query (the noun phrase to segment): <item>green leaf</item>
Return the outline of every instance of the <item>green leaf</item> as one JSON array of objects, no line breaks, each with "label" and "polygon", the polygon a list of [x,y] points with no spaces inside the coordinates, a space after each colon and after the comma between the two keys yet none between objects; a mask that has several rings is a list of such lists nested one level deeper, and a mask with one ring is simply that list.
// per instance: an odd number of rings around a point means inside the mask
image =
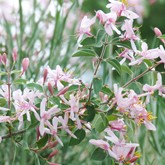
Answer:
[{"label": "green leaf", "polygon": [[107,154],[103,149],[99,148],[95,149],[95,150],[92,154],[91,159],[98,161],[102,161],[106,158]]},{"label": "green leaf", "polygon": [[113,94],[113,93],[109,87],[107,86],[109,85],[104,85],[101,90],[102,93],[103,91],[103,93],[108,95],[109,96]]},{"label": "green leaf", "polygon": [[103,83],[101,78],[98,78],[96,76],[93,80],[93,84],[94,92],[97,94],[101,91]]},{"label": "green leaf", "polygon": [[73,85],[69,87],[68,92],[77,91],[79,86],[77,85]]},{"label": "green leaf", "polygon": [[43,90],[42,86],[36,83],[30,83],[26,85],[28,86],[27,87],[31,89],[35,89],[41,91],[39,92],[43,92]]},{"label": "green leaf", "polygon": [[20,70],[13,70],[11,71],[11,75],[14,74],[19,74],[17,75],[21,74],[22,71]]},{"label": "green leaf", "polygon": [[106,61],[116,69],[116,70],[119,74],[120,76],[121,72],[121,66],[119,62],[115,59],[109,59],[109,57]]},{"label": "green leaf", "polygon": [[98,130],[99,134],[100,132],[104,131],[104,130],[108,125],[108,120],[105,115],[106,114],[101,114],[101,116],[99,116],[96,120],[94,124],[94,126],[97,132]]},{"label": "green leaf", "polygon": [[45,146],[48,141],[48,135],[46,133],[46,135],[42,137],[39,141],[36,142],[39,149]]},{"label": "green leaf", "polygon": [[89,47],[94,46],[95,46],[96,41],[94,37],[87,37],[89,38],[85,38],[80,44],[84,46],[91,46]]},{"label": "green leaf", "polygon": [[7,75],[7,72],[4,72],[0,71],[0,76]]},{"label": "green leaf", "polygon": [[121,68],[122,71],[128,73],[130,75],[134,74],[133,73],[131,69],[127,66],[126,65],[122,65]]},{"label": "green leaf", "polygon": [[82,49],[78,51],[71,56],[74,57],[95,57],[96,55],[97,54],[93,51],[89,49]]},{"label": "green leaf", "polygon": [[49,100],[49,102],[50,100],[53,104],[58,105],[59,108],[61,108],[61,105],[59,97],[53,96],[54,97],[50,97]]},{"label": "green leaf", "polygon": [[4,107],[5,106],[7,102],[6,103],[6,99],[2,98],[0,98],[0,107]]},{"label": "green leaf", "polygon": [[15,80],[14,83],[15,84],[26,84],[27,80],[25,79],[20,78],[20,79]]},{"label": "green leaf", "polygon": [[165,34],[162,35],[157,38],[164,39],[165,39]]},{"label": "green leaf", "polygon": [[105,30],[100,30],[97,32],[96,39],[96,45],[94,46],[99,47],[101,47],[103,44],[103,39],[104,39],[106,35]]},{"label": "green leaf", "polygon": [[86,110],[84,114],[84,117],[81,119],[89,122],[90,122],[94,119],[96,111],[95,112],[95,107],[92,105],[86,105]]},{"label": "green leaf", "polygon": [[82,129],[77,130],[74,134],[77,138],[78,139],[76,139],[72,137],[69,144],[71,146],[79,144],[85,137],[86,136],[86,132]]},{"label": "green leaf", "polygon": [[147,64],[148,67],[152,67],[152,63],[151,60],[145,59],[142,61]]},{"label": "green leaf", "polygon": [[131,45],[130,41],[125,41],[121,42],[118,42],[114,44],[117,45],[131,49],[132,49],[131,46]]}]

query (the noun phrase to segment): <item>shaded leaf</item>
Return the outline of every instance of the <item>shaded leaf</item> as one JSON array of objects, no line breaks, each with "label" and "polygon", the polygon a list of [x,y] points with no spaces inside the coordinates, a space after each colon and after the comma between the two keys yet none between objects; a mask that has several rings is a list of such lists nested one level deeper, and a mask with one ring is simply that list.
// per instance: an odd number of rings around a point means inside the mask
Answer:
[{"label": "shaded leaf", "polygon": [[69,145],[71,146],[79,144],[85,137],[86,136],[86,132],[82,129],[77,130],[74,134],[77,138],[78,139],[72,138],[71,139]]}]

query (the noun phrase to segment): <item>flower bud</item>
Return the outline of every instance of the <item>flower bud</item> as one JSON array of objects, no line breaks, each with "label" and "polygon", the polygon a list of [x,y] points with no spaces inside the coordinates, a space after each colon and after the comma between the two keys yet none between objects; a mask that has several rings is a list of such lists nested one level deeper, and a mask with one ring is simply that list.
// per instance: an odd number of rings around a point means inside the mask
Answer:
[{"label": "flower bud", "polygon": [[44,70],[43,81],[43,85],[45,83],[48,73],[48,69],[47,68]]},{"label": "flower bud", "polygon": [[12,57],[14,62],[16,62],[17,58],[17,50],[14,48],[12,52]]},{"label": "flower bud", "polygon": [[23,71],[22,69],[22,74],[24,74],[24,72],[28,69],[29,63],[29,58],[24,58],[22,61],[22,65]]},{"label": "flower bud", "polygon": [[162,35],[162,32],[160,31],[161,30],[156,27],[154,29],[154,31],[156,36],[158,37]]},{"label": "flower bud", "polygon": [[51,152],[47,158],[49,159],[56,155],[58,152],[58,150],[53,150],[55,151]]},{"label": "flower bud", "polygon": [[66,86],[66,87],[59,91],[60,92],[56,95],[58,96],[63,95],[68,91],[69,87],[70,86]]},{"label": "flower bud", "polygon": [[53,88],[51,84],[52,83],[48,83],[48,89],[52,96],[54,95]]},{"label": "flower bud", "polygon": [[3,53],[2,57],[1,58],[2,63],[5,65],[6,65],[7,59],[6,53]]},{"label": "flower bud", "polygon": [[60,165],[60,164],[49,162],[47,163],[50,165]]},{"label": "flower bud", "polygon": [[[162,35],[162,33],[159,28],[155,27],[154,30],[156,36],[158,37]],[[164,43],[165,45],[165,39],[161,38],[158,38]]]}]

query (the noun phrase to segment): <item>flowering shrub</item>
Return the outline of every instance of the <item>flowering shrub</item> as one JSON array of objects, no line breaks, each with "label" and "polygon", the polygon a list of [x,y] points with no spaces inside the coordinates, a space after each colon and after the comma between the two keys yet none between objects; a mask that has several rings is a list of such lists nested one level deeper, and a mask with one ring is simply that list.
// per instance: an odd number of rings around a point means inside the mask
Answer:
[{"label": "flowering shrub", "polygon": [[[159,38],[162,43],[159,47],[153,48],[149,48],[148,44],[140,38],[139,27],[134,26],[139,15],[135,13],[138,8],[133,8],[134,12],[130,10],[129,1],[122,1],[110,0],[106,7],[110,11],[106,13],[101,10],[96,11],[95,15],[92,19],[85,15],[80,24],[77,42],[78,50],[72,54],[73,58],[93,58],[94,68],[91,82],[86,83],[83,79],[75,77],[71,70],[64,70],[59,64],[53,69],[48,65],[43,67],[42,74],[38,80],[25,78],[32,60],[28,58],[19,59],[20,56],[16,49],[13,49],[11,60],[8,54],[3,53],[0,57],[1,68],[0,107],[1,113],[0,118],[0,122],[5,128],[1,137],[1,145],[5,139],[11,138],[16,145],[22,147],[28,152],[32,153],[36,156],[37,164],[41,164],[39,158],[46,163],[52,165],[63,163],[62,161],[57,163],[53,159],[59,154],[60,150],[65,150],[65,147],[77,145],[87,138],[90,146],[94,145],[96,149],[91,153],[91,159],[99,161],[110,158],[110,164],[118,164],[122,165],[129,164],[133,165],[138,163],[142,154],[137,140],[134,136],[139,128],[144,127],[148,131],[157,131],[154,122],[156,115],[151,112],[151,103],[155,96],[165,98],[165,90],[162,80],[162,73],[157,70],[157,67],[165,64],[165,51],[163,46],[165,42],[164,36],[158,28],[154,28],[155,35]],[[151,72],[156,78],[153,82],[148,83],[139,80]],[[105,77],[101,77],[99,71],[106,65],[110,65],[110,73]],[[33,143],[29,143],[29,139],[22,139],[22,135],[32,131],[35,135],[35,141],[33,138]],[[117,80],[124,75],[128,77],[125,82]],[[22,66],[21,71],[17,63],[21,60]],[[108,56],[105,56],[106,52],[108,52]],[[133,74],[134,70],[138,74]]]}]

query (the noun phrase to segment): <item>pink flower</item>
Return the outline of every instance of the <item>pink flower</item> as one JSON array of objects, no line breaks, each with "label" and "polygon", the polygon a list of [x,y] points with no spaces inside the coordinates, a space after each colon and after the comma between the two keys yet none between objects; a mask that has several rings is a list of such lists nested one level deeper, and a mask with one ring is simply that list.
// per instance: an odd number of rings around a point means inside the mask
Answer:
[{"label": "pink flower", "polygon": [[115,100],[117,105],[117,109],[118,109],[122,112],[127,112],[128,109],[129,111],[129,107],[138,101],[138,97],[136,93],[132,90],[130,90],[130,92],[127,97],[124,97],[122,93],[123,89],[124,88],[118,88],[116,83],[115,85],[114,83],[114,88]]},{"label": "pink flower", "polygon": [[82,39],[84,34],[89,35],[87,36],[92,36],[91,32],[89,31],[91,30],[90,27],[95,23],[95,19],[97,18],[93,17],[94,18],[90,19],[86,16],[85,15],[81,22],[79,30],[78,34],[79,32],[78,45]]},{"label": "pink flower", "polygon": [[119,119],[117,120],[111,121],[110,120],[109,125],[112,131],[114,131],[125,132],[126,130],[126,126],[123,120],[124,119]]},{"label": "pink flower", "polygon": [[73,79],[71,74],[67,72],[64,72],[60,66],[58,65],[57,65],[55,70],[51,70],[48,66],[47,70],[48,68],[48,74],[47,83],[48,81],[47,85],[49,83],[53,86],[57,87],[58,91],[62,90],[64,87],[64,85],[60,82],[62,81],[69,82],[67,83],[77,85],[81,84],[79,82],[79,80],[75,79]]},{"label": "pink flower", "polygon": [[67,132],[71,137],[72,135],[72,137],[77,139],[77,138],[69,129],[68,123],[69,117],[68,112],[65,112],[64,118],[61,116],[58,117],[58,121],[62,124],[61,128]]},{"label": "pink flower", "polygon": [[108,151],[110,147],[109,143],[108,143],[105,141],[101,140],[97,140],[91,139],[89,142],[94,145],[98,147],[103,149],[104,150]]},{"label": "pink flower", "polygon": [[143,51],[137,51],[136,53],[140,55],[141,56],[143,57],[139,58],[136,60],[130,61],[132,62],[128,64],[130,65],[134,65],[142,63],[144,59],[154,60],[155,59],[159,57],[160,51],[158,48],[153,49],[149,49],[148,51],[148,47],[147,43],[143,42],[141,46],[142,50]]},{"label": "pink flower", "polygon": [[129,19],[137,19],[139,16],[135,13],[129,10],[128,11],[124,3],[117,1],[113,0],[109,0],[110,4],[109,4],[105,7],[110,8],[111,12],[113,12],[117,14],[117,16],[124,16],[128,18]]},{"label": "pink flower", "polygon": [[157,117],[153,116],[150,112],[147,112],[147,111],[144,106],[145,105],[138,103],[140,104],[135,104],[131,107],[130,112],[130,117],[139,125],[144,124],[148,130],[150,130],[155,131],[156,129],[156,127],[150,122]]},{"label": "pink flower", "polygon": [[116,28],[115,24],[117,17],[118,16],[114,13],[109,13],[108,18],[108,19],[105,24],[104,27],[107,34],[111,36],[113,35],[113,31],[114,31],[119,35],[122,33]]},{"label": "pink flower", "polygon": [[157,80],[155,85],[153,86],[149,86],[151,85],[146,84],[143,86],[143,90],[147,92],[150,92],[151,94],[154,93],[155,90],[158,90],[159,91],[159,95],[163,96],[164,98],[165,96],[165,89],[162,84],[162,78],[160,73],[158,73],[157,76]]},{"label": "pink flower", "polygon": [[36,111],[37,108],[36,108],[34,104],[34,100],[37,96],[38,98],[38,92],[35,92],[26,88],[25,88],[23,92],[23,94],[21,90],[17,90],[13,92],[13,95],[14,103],[13,103],[16,110],[16,115],[19,121],[19,128],[18,126],[19,130],[23,125],[23,117],[26,113],[27,119],[29,121],[31,121],[30,112],[33,112],[37,120],[41,119],[40,118],[37,112]]},{"label": "pink flower", "polygon": [[48,126],[48,129],[46,129],[46,133],[53,135],[56,139],[61,145],[62,147],[63,145],[63,144],[61,140],[58,136],[57,134],[58,130],[58,118],[56,117],[54,117],[52,121],[52,126],[51,123],[48,121],[47,120],[45,124]]},{"label": "pink flower", "polygon": [[[9,98],[8,85],[1,85],[0,92],[1,97],[2,95],[7,101]],[[11,98],[11,94],[10,92],[10,96]]]},{"label": "pink flower", "polygon": [[133,20],[130,20],[126,19],[123,26],[120,28],[124,31],[125,31],[124,35],[120,37],[123,38],[125,40],[130,40],[132,48],[134,51],[135,53],[137,50],[136,46],[134,42],[134,41],[139,40],[139,37],[135,35],[133,27]]},{"label": "pink flower", "polygon": [[24,74],[24,72],[28,69],[29,63],[29,58],[24,58],[22,61],[22,65],[23,71],[22,69],[22,74]]},{"label": "pink flower", "polygon": [[41,135],[43,136],[45,132],[49,132],[48,128],[45,127],[45,125],[49,126],[50,125],[49,121],[52,117],[54,115],[60,111],[61,110],[57,108],[58,106],[56,105],[51,108],[47,111],[46,110],[46,102],[47,102],[46,98],[43,98],[43,99],[40,105],[40,117],[39,122],[40,120],[39,130]]},{"label": "pink flower", "polygon": [[11,121],[11,117],[9,116],[0,116],[0,123],[9,122]]}]

